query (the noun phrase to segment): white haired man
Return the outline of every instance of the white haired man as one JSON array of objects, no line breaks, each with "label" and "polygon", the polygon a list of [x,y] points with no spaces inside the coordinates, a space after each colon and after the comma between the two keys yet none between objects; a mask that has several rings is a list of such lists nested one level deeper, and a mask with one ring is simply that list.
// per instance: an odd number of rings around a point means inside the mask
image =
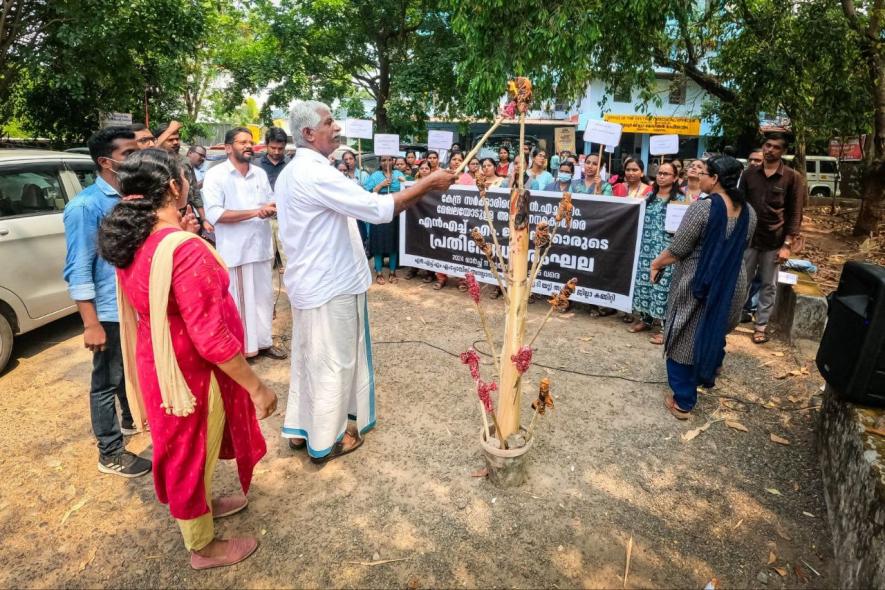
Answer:
[{"label": "white haired man", "polygon": [[[306,448],[313,462],[322,462],[357,449],[363,442],[362,435],[375,425],[375,393],[366,296],[372,280],[356,220],[374,224],[389,223],[395,215],[414,204],[428,192],[445,190],[456,181],[452,172],[440,170],[397,193],[376,194],[366,191],[328,163],[328,156],[338,148],[340,130],[327,105],[313,101],[297,101],[290,111],[290,128],[299,150],[277,180],[275,190],[281,241],[288,260],[284,281],[291,301],[293,326],[290,391],[282,433],[293,449]],[[356,423],[349,427],[348,418]]]}]

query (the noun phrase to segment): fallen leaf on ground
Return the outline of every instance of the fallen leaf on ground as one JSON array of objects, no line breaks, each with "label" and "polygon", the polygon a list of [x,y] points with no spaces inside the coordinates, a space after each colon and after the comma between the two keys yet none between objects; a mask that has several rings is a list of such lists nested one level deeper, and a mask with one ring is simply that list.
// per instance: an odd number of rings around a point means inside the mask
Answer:
[{"label": "fallen leaf on ground", "polygon": [[874,427],[865,427],[865,432],[867,433],[885,437],[885,429]]},{"label": "fallen leaf on ground", "polygon": [[798,376],[802,374],[800,370],[791,370],[789,373],[790,376]]},{"label": "fallen leaf on ground", "polygon": [[809,512],[805,511],[803,511],[803,515],[805,515],[812,518],[815,518],[815,515]]},{"label": "fallen leaf on ground", "polygon": [[783,445],[788,446],[790,445],[790,441],[784,438],[778,436],[772,433],[770,435],[770,440],[775,443]]},{"label": "fallen leaf on ground", "polygon": [[765,490],[771,494],[780,496],[782,495],[780,491],[774,488],[766,488]]},{"label": "fallen leaf on ground", "polygon": [[748,432],[748,428],[739,422],[735,421],[725,420],[725,424],[730,428],[740,431],[744,432]]},{"label": "fallen leaf on ground", "polygon": [[592,335],[591,337],[584,337],[580,338],[581,341],[588,342],[592,340],[593,339]]},{"label": "fallen leaf on ground", "polygon": [[811,577],[797,564],[792,567],[794,567],[794,572],[797,577],[802,584],[807,583]]},{"label": "fallen leaf on ground", "polygon": [[785,355],[785,353],[781,352],[774,352],[773,351],[772,356],[779,357],[784,357]]},{"label": "fallen leaf on ground", "polygon": [[94,559],[96,555],[97,551],[97,547],[93,547],[87,559],[82,562],[81,563],[78,569],[78,572],[82,572]]},{"label": "fallen leaf on ground", "polygon": [[777,554],[772,550],[770,550],[768,558],[768,563],[769,565],[774,564],[777,560]]},{"label": "fallen leaf on ground", "polygon": [[788,573],[787,569],[782,567],[774,567],[776,568],[772,568],[778,575],[782,577],[786,577]]},{"label": "fallen leaf on ground", "polygon": [[61,520],[61,524],[64,524],[71,515],[75,512],[80,509],[86,504],[88,500],[88,496],[84,496],[69,509],[66,511]]},{"label": "fallen leaf on ground", "polygon": [[688,431],[683,433],[681,437],[683,441],[687,442],[692,440],[702,433],[706,431],[713,423],[712,421],[708,421],[702,426]]},{"label": "fallen leaf on ground", "polygon": [[488,474],[488,469],[485,467],[482,468],[474,471],[469,474],[472,477],[486,477]]},{"label": "fallen leaf on ground", "polygon": [[733,530],[735,530],[740,527],[743,522],[743,519],[741,519],[734,525]]},{"label": "fallen leaf on ground", "polygon": [[802,400],[797,396],[791,395],[787,397],[788,400],[793,403],[797,403]]},{"label": "fallen leaf on ground", "polygon": [[623,580],[623,588],[626,588],[630,565],[632,555],[633,545],[633,539],[632,534],[629,539],[626,551],[626,557],[625,572]]},{"label": "fallen leaf on ground", "polygon": [[775,528],[776,532],[781,538],[785,540],[790,541],[792,540],[791,536],[787,534],[785,530],[778,524],[775,524]]},{"label": "fallen leaf on ground", "polygon": [[776,376],[775,378],[779,380],[782,380],[789,376],[789,373],[785,374],[784,374]]}]

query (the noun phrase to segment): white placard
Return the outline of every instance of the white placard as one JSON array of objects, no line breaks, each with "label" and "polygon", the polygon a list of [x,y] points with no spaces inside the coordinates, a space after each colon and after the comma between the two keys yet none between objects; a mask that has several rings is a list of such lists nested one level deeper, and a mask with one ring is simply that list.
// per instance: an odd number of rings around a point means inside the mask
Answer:
[{"label": "white placard", "polygon": [[447,151],[451,149],[453,142],[453,131],[437,130],[428,130],[428,150]]},{"label": "white placard", "polygon": [[665,231],[669,233],[676,233],[689,206],[688,205],[673,203],[669,203],[666,208],[665,227]]},{"label": "white placard", "polygon": [[667,135],[661,135],[651,136],[649,139],[649,153],[656,156],[663,155],[678,154],[679,150],[679,136],[676,134],[669,134]]},{"label": "white placard", "polygon": [[345,124],[345,136],[352,139],[373,139],[373,124],[372,120],[352,119],[346,119]]},{"label": "white placard", "polygon": [[100,112],[101,127],[120,126],[132,125],[132,113],[110,112]]},{"label": "white placard", "polygon": [[792,273],[780,271],[778,273],[778,283],[790,285],[795,285],[798,281],[798,275]]},{"label": "white placard", "polygon": [[385,156],[400,156],[399,138],[399,134],[374,134],[374,150],[375,154]]},{"label": "white placard", "polygon": [[587,142],[614,146],[620,143],[622,128],[620,124],[597,120],[590,120],[584,133],[584,141]]},{"label": "white placard", "polygon": [[607,153],[614,153],[616,146],[617,145],[606,145],[604,151]]}]

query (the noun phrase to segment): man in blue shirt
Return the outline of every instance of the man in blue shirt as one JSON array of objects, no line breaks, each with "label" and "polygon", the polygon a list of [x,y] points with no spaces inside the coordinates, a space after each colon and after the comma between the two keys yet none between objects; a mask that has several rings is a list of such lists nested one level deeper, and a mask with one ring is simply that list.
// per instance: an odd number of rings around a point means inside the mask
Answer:
[{"label": "man in blue shirt", "polygon": [[[71,297],[76,303],[84,325],[84,345],[94,354],[90,393],[91,420],[99,451],[98,468],[100,472],[135,478],[151,471],[151,462],[125,450],[123,435],[136,433],[126,398],[116,294],[115,268],[97,254],[98,231],[102,220],[120,200],[116,169],[128,155],[138,150],[134,131],[129,127],[108,127],[97,132],[88,141],[89,152],[99,171],[94,184],[83,190],[66,205],[63,215],[67,249],[64,277]],[[118,422],[115,403],[117,397],[120,401],[124,430]]]}]

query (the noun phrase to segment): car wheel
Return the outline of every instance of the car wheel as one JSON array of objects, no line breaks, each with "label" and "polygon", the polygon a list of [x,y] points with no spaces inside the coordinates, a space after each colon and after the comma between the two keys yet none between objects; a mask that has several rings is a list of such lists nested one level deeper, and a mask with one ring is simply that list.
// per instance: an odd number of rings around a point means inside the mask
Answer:
[{"label": "car wheel", "polygon": [[3,371],[11,355],[13,346],[13,333],[12,328],[7,318],[0,312],[0,374]]}]

